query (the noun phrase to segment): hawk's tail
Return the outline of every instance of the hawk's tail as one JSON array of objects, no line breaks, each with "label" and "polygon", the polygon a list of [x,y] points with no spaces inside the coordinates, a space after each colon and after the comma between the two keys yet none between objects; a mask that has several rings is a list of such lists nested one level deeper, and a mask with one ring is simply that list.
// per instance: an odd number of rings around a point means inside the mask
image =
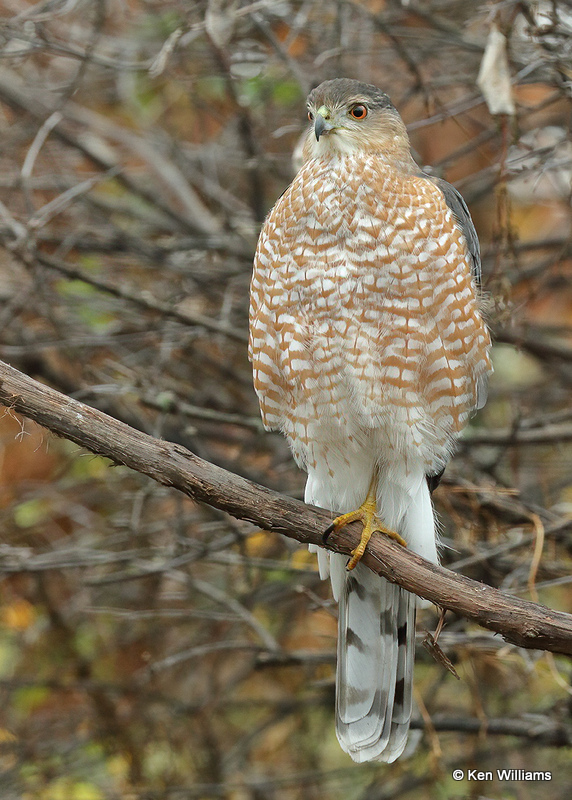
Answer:
[{"label": "hawk's tail", "polygon": [[371,572],[368,568],[359,564],[348,577],[340,597],[336,689],[336,732],[341,746],[356,761],[380,760],[390,762],[400,756],[406,744],[412,709],[412,690],[415,636],[415,596]]},{"label": "hawk's tail", "polygon": [[[329,566],[334,594],[339,602],[338,648],[336,684],[336,732],[342,748],[357,762],[373,760],[391,762],[400,756],[406,745],[412,710],[412,689],[415,643],[415,596],[375,574],[361,563],[349,573],[345,568],[348,558],[332,553]],[[401,534],[411,549],[436,562],[435,525],[429,491],[424,474],[416,477],[409,475],[405,482],[380,482],[378,501],[379,515],[384,524]],[[319,555],[321,571],[324,572],[326,554],[323,550]]]}]

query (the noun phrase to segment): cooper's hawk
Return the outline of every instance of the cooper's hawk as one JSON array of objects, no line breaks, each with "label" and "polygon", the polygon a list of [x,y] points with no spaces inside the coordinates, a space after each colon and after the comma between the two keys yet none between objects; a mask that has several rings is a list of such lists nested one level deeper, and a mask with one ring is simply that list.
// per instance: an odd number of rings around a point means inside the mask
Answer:
[{"label": "cooper's hawk", "polygon": [[297,463],[308,472],[305,501],[343,516],[333,521],[333,529],[359,517],[364,525],[362,540],[346,568],[346,558],[317,548],[321,575],[330,573],[334,595],[339,602],[338,660],[336,682],[336,731],[342,748],[356,761],[397,759],[405,747],[411,714],[415,615],[415,596],[378,576],[358,562],[372,532],[387,532],[427,559],[437,562],[435,525],[429,487],[437,483],[470,412],[485,403],[490,341],[479,312],[478,289],[480,263],[478,241],[467,207],[455,189],[444,181],[425,175],[412,159],[406,128],[388,96],[375,87],[345,78],[324,82],[308,96],[309,129],[305,141],[303,167],[267,217],[258,242],[251,288],[250,354],[264,425],[285,432]]}]

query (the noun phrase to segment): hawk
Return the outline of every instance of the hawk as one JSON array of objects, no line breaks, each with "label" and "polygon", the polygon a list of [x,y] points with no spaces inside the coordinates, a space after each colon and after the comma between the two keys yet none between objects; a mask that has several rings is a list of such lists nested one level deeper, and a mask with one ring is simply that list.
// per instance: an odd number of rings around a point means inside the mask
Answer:
[{"label": "hawk", "polygon": [[405,125],[386,94],[374,86],[348,79],[327,80],[310,93],[307,103],[310,124],[305,138],[302,167],[266,219],[259,238],[252,276],[249,353],[265,428],[284,432],[297,462],[307,473],[305,501],[338,514],[326,534],[357,518],[364,524],[361,540],[350,560],[317,547],[320,575],[330,574],[334,597],[340,602],[336,683],[336,732],[342,748],[356,761],[394,761],[405,749],[411,715],[416,603],[413,595],[373,573],[359,562],[372,533],[387,534],[430,561],[438,561],[431,491],[437,484],[468,416],[485,403],[491,341],[479,309],[480,254],[475,228],[462,197],[449,183],[423,173],[412,157]]}]

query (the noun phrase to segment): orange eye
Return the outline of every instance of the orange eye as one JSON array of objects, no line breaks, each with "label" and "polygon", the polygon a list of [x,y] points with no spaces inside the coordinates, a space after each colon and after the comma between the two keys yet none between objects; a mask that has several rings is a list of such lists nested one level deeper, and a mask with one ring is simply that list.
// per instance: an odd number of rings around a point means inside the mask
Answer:
[{"label": "orange eye", "polygon": [[314,120],[314,116],[312,112],[310,111],[308,111],[308,118],[311,122],[312,121]]},{"label": "orange eye", "polygon": [[361,120],[367,116],[368,110],[366,106],[362,104],[359,104],[352,107],[349,112],[352,117],[356,119]]}]

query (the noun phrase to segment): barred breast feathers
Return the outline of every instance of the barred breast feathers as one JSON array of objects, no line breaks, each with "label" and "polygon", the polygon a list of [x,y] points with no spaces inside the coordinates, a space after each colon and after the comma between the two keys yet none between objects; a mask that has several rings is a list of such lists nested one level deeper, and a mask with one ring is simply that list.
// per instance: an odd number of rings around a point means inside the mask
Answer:
[{"label": "barred breast feathers", "polygon": [[[267,426],[279,428],[292,437],[308,437],[300,425],[303,409],[322,420],[327,409],[334,418],[355,411],[368,428],[385,418],[389,404],[409,410],[409,420],[425,437],[434,438],[439,427],[447,429],[446,439],[456,435],[477,403],[476,386],[479,376],[488,371],[488,335],[479,314],[465,239],[441,191],[426,179],[410,173],[405,175],[371,156],[345,157],[332,161],[307,162],[267,218],[258,248],[252,285],[251,354],[255,349],[255,382],[263,400],[263,417]],[[447,453],[451,442],[441,442]]]}]

